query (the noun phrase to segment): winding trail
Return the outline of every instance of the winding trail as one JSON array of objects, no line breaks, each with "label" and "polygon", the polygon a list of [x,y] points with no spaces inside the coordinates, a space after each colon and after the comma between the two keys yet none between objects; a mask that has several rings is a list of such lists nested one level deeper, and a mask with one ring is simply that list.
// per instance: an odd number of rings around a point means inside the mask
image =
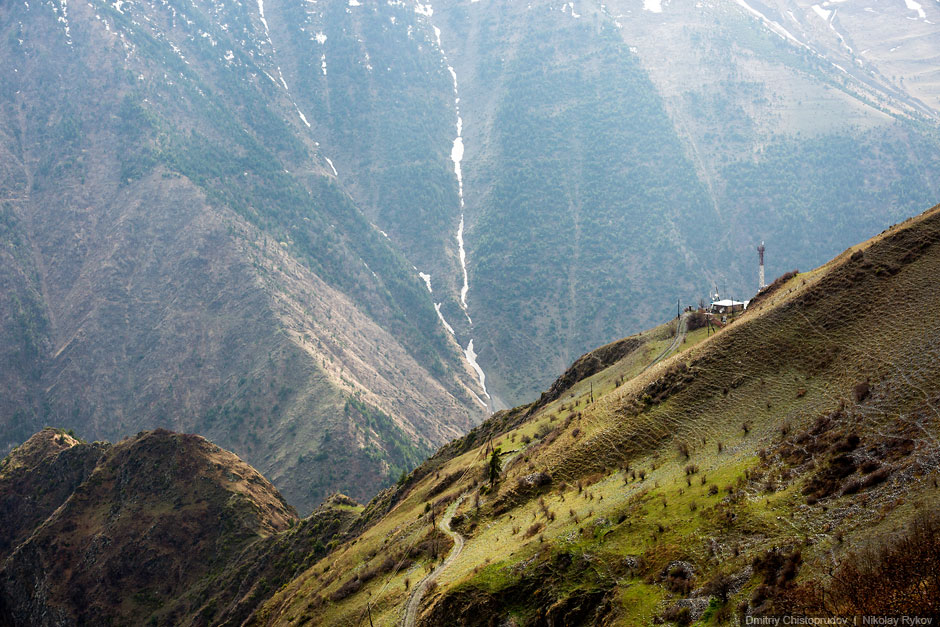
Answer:
[{"label": "winding trail", "polygon": [[407,603],[405,613],[400,623],[401,627],[413,627],[424,596],[430,583],[436,580],[446,569],[450,567],[460,554],[464,545],[464,538],[449,527],[456,510],[470,492],[465,492],[445,510],[444,514],[438,523],[438,527],[454,540],[454,545],[446,558],[441,565],[430,573],[418,584],[413,589]]},{"label": "winding trail", "polygon": [[672,344],[664,350],[637,375],[642,374],[664,359],[674,351],[682,342],[685,338],[687,333],[687,314],[683,312],[677,325],[676,335]]}]

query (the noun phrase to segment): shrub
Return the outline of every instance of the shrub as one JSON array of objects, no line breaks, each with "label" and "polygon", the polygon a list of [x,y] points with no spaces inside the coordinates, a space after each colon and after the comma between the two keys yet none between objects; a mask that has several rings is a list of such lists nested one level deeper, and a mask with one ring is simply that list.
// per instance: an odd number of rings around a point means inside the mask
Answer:
[{"label": "shrub", "polygon": [[865,381],[855,385],[853,389],[853,396],[856,402],[856,403],[860,403],[867,399],[870,395],[870,390],[871,390],[869,382]]},{"label": "shrub", "polygon": [[678,452],[683,458],[688,459],[690,456],[690,450],[689,445],[685,442],[679,442],[677,445]]},{"label": "shrub", "polygon": [[723,604],[727,603],[728,599],[734,588],[734,581],[727,573],[719,573],[704,586],[705,593],[718,599],[719,603]]},{"label": "shrub", "polygon": [[896,613],[900,607],[907,614],[935,614],[940,612],[940,517],[934,513],[922,515],[912,521],[902,535],[889,537],[866,549],[846,555],[841,561],[827,581],[807,583],[790,592],[782,601],[798,611],[809,613],[872,615]]},{"label": "shrub", "polygon": [[539,522],[535,522],[525,531],[524,537],[527,539],[532,537],[541,531],[544,527],[543,523]]},{"label": "shrub", "polygon": [[753,570],[762,576],[765,583],[769,586],[780,588],[786,585],[795,578],[802,560],[801,552],[797,550],[785,552],[777,548],[773,548],[762,555],[756,556],[752,563]]},{"label": "shrub", "polygon": [[335,591],[330,596],[330,600],[334,602],[338,602],[355,593],[362,587],[362,582],[356,577],[353,578],[344,583]]},{"label": "shrub", "polygon": [[661,616],[664,621],[680,625],[689,625],[692,621],[691,611],[689,607],[676,604],[667,609]]},{"label": "shrub", "polygon": [[675,563],[670,565],[662,579],[664,587],[676,594],[686,595],[693,589],[693,575],[689,567],[683,563]]}]

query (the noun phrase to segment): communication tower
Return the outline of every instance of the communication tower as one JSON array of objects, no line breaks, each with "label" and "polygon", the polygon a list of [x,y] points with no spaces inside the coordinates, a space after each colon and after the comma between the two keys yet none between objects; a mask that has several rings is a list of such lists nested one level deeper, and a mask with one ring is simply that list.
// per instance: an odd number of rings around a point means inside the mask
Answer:
[{"label": "communication tower", "polygon": [[757,249],[759,256],[759,290],[763,290],[766,286],[765,279],[764,262],[764,258],[765,248],[763,240]]}]

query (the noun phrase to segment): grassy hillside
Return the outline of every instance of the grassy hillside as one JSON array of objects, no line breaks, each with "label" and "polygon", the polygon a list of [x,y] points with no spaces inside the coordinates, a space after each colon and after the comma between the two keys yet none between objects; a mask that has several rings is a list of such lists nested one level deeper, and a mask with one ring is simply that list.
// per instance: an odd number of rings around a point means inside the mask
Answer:
[{"label": "grassy hillside", "polygon": [[[633,339],[635,348],[606,368],[579,380],[571,374],[543,402],[502,413],[432,457],[399,487],[376,499],[363,513],[358,533],[287,585],[255,616],[255,624],[350,624],[370,615],[375,624],[398,624],[411,591],[450,549],[452,528],[465,542],[420,598],[417,624],[488,624],[493,619],[525,624],[646,624],[658,617],[677,623],[720,624],[793,606],[809,611],[933,611],[929,595],[917,601],[918,586],[926,586],[936,538],[937,472],[938,343],[931,311],[940,293],[934,278],[940,270],[940,208],[935,208],[847,251],[824,266],[778,281],[741,317],[713,336],[692,332],[676,354],[643,372],[645,361],[657,357],[656,342],[668,342],[669,329]],[[861,590],[877,577],[878,565],[913,560],[926,569],[888,576],[892,594],[862,598],[838,587],[851,574]],[[432,554],[413,551],[430,542]]]}]

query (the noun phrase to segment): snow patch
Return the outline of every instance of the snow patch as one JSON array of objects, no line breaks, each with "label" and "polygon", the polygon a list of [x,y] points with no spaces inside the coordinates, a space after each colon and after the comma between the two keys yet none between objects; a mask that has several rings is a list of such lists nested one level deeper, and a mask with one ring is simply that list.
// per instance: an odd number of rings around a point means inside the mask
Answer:
[{"label": "snow patch", "polygon": [[[460,217],[456,238],[458,245],[458,254],[463,276],[463,284],[460,291],[460,304],[469,324],[473,324],[469,314],[467,300],[469,285],[465,247],[463,235],[465,224],[464,209],[465,205],[461,164],[463,159],[465,149],[462,135],[463,125],[460,109],[460,100],[457,75],[455,70],[449,63],[441,41],[441,29],[431,24],[436,42],[441,54],[443,62],[452,78],[456,119],[455,124],[456,136],[452,143],[451,156],[458,185]],[[473,339],[470,339],[464,354],[468,363],[478,376],[485,397],[490,398],[485,386],[485,374],[476,360],[477,355],[473,349]],[[434,13],[430,5],[416,4],[415,12],[430,18]],[[440,313],[441,304],[434,304],[443,325],[454,335],[453,330]],[[573,14],[574,10],[573,3],[569,3]],[[480,404],[486,407],[486,402]]]},{"label": "snow patch", "polygon": [[301,110],[297,106],[296,110],[300,118],[307,127],[307,128],[311,128],[311,125]]},{"label": "snow patch", "polygon": [[643,0],[643,10],[645,10],[654,13],[662,13],[662,0]]},{"label": "snow patch", "polygon": [[441,322],[444,327],[451,335],[455,335],[455,332],[453,328],[444,318],[440,310],[443,303],[435,303],[434,306],[438,316]]},{"label": "snow patch", "polygon": [[820,5],[817,4],[812,6],[812,10],[820,17],[824,20],[828,22],[829,18],[832,13],[832,10],[823,9]]},{"label": "snow patch", "polygon": [[[489,409],[488,405],[476,394],[471,390],[469,390],[474,399],[485,409],[488,411]],[[471,0],[471,3],[480,1],[478,0]]]},{"label": "snow patch", "polygon": [[467,268],[466,263],[466,255],[463,238],[464,222],[464,216],[462,212],[456,237],[458,244],[458,248],[459,258],[463,274],[463,283],[460,294],[461,304],[465,311],[467,307],[467,302],[466,298],[469,289]]},{"label": "snow patch", "polygon": [[332,169],[334,176],[338,176],[338,173],[333,163],[329,158],[324,156],[324,158]]},{"label": "snow patch", "polygon": [[920,19],[926,19],[926,14],[922,7],[922,5],[914,0],[904,0],[906,6],[909,10],[916,11]]},{"label": "snow patch", "polygon": [[783,38],[791,41],[801,47],[812,51],[812,49],[793,35],[781,25],[765,17],[763,14],[749,6],[745,0],[734,0],[737,4],[764,24],[773,32]]},{"label": "snow patch", "polygon": [[429,293],[433,293],[431,285],[431,278],[430,274],[424,273],[419,271],[418,273],[419,277],[423,279],[428,289]]},{"label": "snow patch", "polygon": [[316,32],[315,39],[318,43],[322,45],[323,44],[327,41],[327,37],[322,31],[317,33]]},{"label": "snow patch", "polygon": [[321,58],[321,70],[323,75],[326,76],[327,72],[326,55],[322,53]]},{"label": "snow patch", "polygon": [[361,6],[361,3],[357,0],[349,0],[348,2],[348,6],[353,7],[357,7]]},{"label": "snow patch", "polygon": [[464,147],[462,137],[460,136],[454,139],[452,148],[451,157],[454,164],[455,173],[458,180],[458,185],[462,188],[462,180],[461,163],[464,152]]},{"label": "snow patch", "polygon": [[476,360],[477,355],[473,348],[473,339],[471,339],[464,353],[467,360],[470,365],[478,375],[480,385],[486,398],[491,398],[486,389],[485,384],[485,374],[479,365]]},{"label": "snow patch", "polygon": [[268,38],[270,44],[270,37],[268,25],[265,18],[264,13],[264,7],[263,0],[257,0],[258,7],[260,19],[264,27],[266,35]]}]

